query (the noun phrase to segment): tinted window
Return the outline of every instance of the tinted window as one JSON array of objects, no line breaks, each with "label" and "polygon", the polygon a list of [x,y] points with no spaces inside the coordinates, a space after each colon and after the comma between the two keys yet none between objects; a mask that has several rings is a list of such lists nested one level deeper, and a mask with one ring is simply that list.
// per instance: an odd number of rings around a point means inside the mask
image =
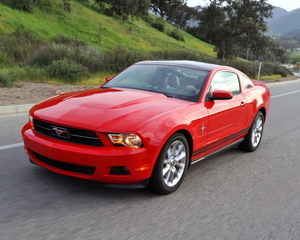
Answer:
[{"label": "tinted window", "polygon": [[206,79],[208,72],[203,70],[184,67],[177,66],[173,66],[149,64],[135,64],[125,70],[116,76],[110,81],[103,86],[103,88],[127,88],[143,90],[165,94],[166,96],[195,102],[198,101],[200,93],[202,89],[203,84]]},{"label": "tinted window", "polygon": [[234,94],[239,94],[240,92],[240,85],[238,76],[235,73],[226,71],[220,71],[215,74],[211,83],[211,86],[210,91],[219,90],[224,90],[232,92]]}]

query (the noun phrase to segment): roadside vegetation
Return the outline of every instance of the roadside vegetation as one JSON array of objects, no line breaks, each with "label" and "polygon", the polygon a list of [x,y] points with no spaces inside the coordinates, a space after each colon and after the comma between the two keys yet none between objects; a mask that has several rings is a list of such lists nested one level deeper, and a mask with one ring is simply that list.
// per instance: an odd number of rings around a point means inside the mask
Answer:
[{"label": "roadside vegetation", "polygon": [[[218,59],[215,50],[215,46],[202,41],[188,33],[158,17],[147,13],[139,16],[126,15],[122,14],[116,15],[108,5],[104,6],[88,0],[75,1],[65,0],[0,0],[0,87],[9,87],[19,80],[42,82],[50,82],[76,84],[101,84],[106,76],[111,76],[133,63],[142,60],[193,60],[228,65],[238,68],[253,78],[257,76],[258,62],[251,62],[237,58]],[[280,75],[284,77],[292,74],[277,62],[264,62],[261,75]]]},{"label": "roadside vegetation", "polygon": [[291,58],[290,63],[296,66],[298,66],[298,69],[297,69],[299,72],[300,60],[300,51],[296,51],[298,52],[294,52],[291,56]]}]

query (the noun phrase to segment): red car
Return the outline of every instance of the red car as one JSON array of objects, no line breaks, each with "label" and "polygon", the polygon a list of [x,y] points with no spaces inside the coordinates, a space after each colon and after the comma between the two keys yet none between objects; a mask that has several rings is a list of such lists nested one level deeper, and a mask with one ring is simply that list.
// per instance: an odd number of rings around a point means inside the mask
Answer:
[{"label": "red car", "polygon": [[34,106],[30,111],[29,122],[23,127],[22,132],[25,148],[31,162],[58,173],[99,182],[108,186],[133,188],[148,187],[152,190],[164,194],[171,193],[179,187],[189,166],[225,148],[236,146],[245,151],[254,151],[259,146],[270,103],[270,93],[265,84],[252,80],[243,73],[230,67],[191,61],[142,61],[134,64],[112,78],[108,78],[106,83],[97,89],[68,93],[53,97]]}]

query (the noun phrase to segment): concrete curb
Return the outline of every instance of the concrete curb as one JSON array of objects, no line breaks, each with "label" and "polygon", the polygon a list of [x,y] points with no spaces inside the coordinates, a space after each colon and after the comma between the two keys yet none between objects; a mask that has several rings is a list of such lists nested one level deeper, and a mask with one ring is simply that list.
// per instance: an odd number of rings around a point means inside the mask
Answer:
[{"label": "concrete curb", "polygon": [[22,105],[17,105],[5,106],[1,106],[0,109],[0,115],[9,114],[19,113],[23,113],[28,112],[30,108],[34,106],[36,104],[24,104]]},{"label": "concrete curb", "polygon": [[[23,113],[28,112],[30,108],[34,106],[36,104],[21,104],[23,105],[18,105],[4,106],[0,106],[0,115],[8,114]],[[296,82],[300,81],[300,78],[296,80],[286,81],[279,82],[281,81],[276,82],[268,83],[265,85],[271,86],[286,83]]]},{"label": "concrete curb", "polygon": [[300,77],[299,79],[287,81],[280,81],[276,82],[266,83],[267,86],[272,86],[282,84],[288,83],[299,82],[300,81]]}]

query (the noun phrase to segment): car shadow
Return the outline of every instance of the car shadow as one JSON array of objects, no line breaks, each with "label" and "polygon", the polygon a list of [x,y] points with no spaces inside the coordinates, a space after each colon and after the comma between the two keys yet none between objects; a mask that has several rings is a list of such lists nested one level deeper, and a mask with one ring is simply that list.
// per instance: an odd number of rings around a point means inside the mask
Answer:
[{"label": "car shadow", "polygon": [[[71,195],[79,197],[82,196],[106,200],[112,199],[122,201],[134,201],[134,199],[149,198],[155,199],[159,197],[163,197],[166,195],[161,195],[146,189],[135,189],[113,188],[106,187],[96,182],[63,175],[48,170],[36,165],[32,165],[31,172],[33,172],[31,176],[35,179],[34,183],[39,185],[37,189],[47,186],[47,189],[56,195],[63,198]],[[178,190],[167,196],[174,196],[184,194],[185,191],[180,191],[185,185],[189,185],[195,181],[199,181],[201,174],[214,170],[222,165],[235,160],[240,161],[241,154],[248,154],[236,148],[234,148],[223,152],[222,152],[206,159],[190,166],[182,185]]]}]

